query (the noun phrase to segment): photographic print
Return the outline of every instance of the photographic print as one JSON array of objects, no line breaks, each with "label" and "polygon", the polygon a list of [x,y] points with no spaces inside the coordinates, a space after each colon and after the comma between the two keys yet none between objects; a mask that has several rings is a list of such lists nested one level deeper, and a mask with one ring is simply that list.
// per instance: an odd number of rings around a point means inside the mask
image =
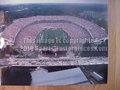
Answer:
[{"label": "photographic print", "polygon": [[41,86],[54,86],[65,85],[100,84],[107,84],[108,62],[108,20],[108,0],[43,0],[45,1],[39,0],[19,0],[21,1],[15,0],[1,0],[0,3],[0,61],[1,85],[18,85]]}]

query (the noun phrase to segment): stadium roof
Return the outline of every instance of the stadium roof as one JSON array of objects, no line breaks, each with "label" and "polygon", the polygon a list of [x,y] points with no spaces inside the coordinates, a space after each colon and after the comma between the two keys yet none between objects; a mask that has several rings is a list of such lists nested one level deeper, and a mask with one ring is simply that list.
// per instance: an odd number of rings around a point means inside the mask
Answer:
[{"label": "stadium roof", "polygon": [[49,73],[45,71],[41,70],[31,72],[32,78],[32,85],[44,85],[42,86],[47,85],[67,85],[82,84],[90,84],[90,83],[86,77],[83,73],[80,68],[76,68],[72,69],[65,70],[54,72]]}]

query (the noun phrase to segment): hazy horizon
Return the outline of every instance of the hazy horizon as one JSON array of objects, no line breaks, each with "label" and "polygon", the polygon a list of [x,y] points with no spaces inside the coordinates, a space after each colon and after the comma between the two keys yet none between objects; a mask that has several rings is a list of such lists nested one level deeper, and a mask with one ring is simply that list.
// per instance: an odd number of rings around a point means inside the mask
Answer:
[{"label": "hazy horizon", "polygon": [[0,5],[4,5],[8,4],[12,5],[21,4],[41,4],[54,3],[52,4],[57,3],[75,3],[78,4],[76,3],[80,4],[79,3],[83,4],[81,3],[88,4],[107,4],[107,1],[109,0],[28,0],[30,1],[26,0],[18,0],[20,1],[16,0],[0,0]]}]

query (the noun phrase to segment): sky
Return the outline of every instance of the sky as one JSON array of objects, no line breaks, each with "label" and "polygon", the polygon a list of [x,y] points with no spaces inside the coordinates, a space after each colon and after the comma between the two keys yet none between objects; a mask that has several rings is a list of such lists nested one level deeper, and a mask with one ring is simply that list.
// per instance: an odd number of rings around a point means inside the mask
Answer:
[{"label": "sky", "polygon": [[102,4],[103,2],[103,4],[107,3],[107,0],[0,0],[0,4],[17,4],[30,3],[69,3],[67,2],[72,3],[97,3]]}]

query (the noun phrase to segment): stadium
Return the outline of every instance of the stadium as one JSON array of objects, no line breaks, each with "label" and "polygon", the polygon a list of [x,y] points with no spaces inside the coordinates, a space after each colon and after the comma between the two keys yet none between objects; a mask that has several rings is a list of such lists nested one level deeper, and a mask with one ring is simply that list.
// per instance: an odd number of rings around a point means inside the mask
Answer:
[{"label": "stadium", "polygon": [[[99,42],[100,39],[101,41],[108,36],[105,30],[101,27],[96,24],[93,23],[84,19],[72,16],[31,16],[33,17],[22,18],[15,20],[9,25],[8,25],[2,33],[2,37],[6,40],[6,47],[8,48],[6,53],[8,54],[15,55],[14,57],[18,58],[38,58],[41,60],[46,59],[45,57],[51,57],[60,59],[58,61],[62,60],[63,62],[63,58],[68,61],[72,59],[73,59],[75,64],[80,63],[74,61],[75,56],[75,52],[72,51],[71,48],[78,47],[83,47],[84,45],[87,41],[88,40],[93,40],[92,42],[88,42],[90,43]],[[46,40],[50,39],[50,42],[44,43],[36,43],[37,40],[43,40],[46,39]],[[72,43],[69,41],[73,40],[81,40],[84,39],[86,40],[84,43],[82,42],[76,42]],[[55,38],[59,39],[59,43],[55,43],[58,41],[52,41],[55,40],[57,39]],[[64,50],[62,49],[59,49],[64,47],[66,47],[68,48]],[[79,51],[80,54],[83,51]],[[45,49],[47,48],[45,47],[51,47],[49,48]],[[66,40],[68,40],[68,41],[64,41]],[[38,59],[36,59],[37,62]],[[72,62],[71,62],[72,64],[74,63]]]},{"label": "stadium", "polygon": [[[28,43],[30,44],[24,42],[25,39],[28,38],[32,39],[36,39],[36,38],[41,31],[42,33],[42,30],[47,29],[53,28],[54,29],[62,29],[71,37],[69,38],[76,39],[92,39],[96,40],[97,39],[101,39],[107,37],[107,34],[104,29],[93,23],[88,21],[81,18],[79,18],[71,16],[34,16],[32,17],[25,18],[21,18],[17,20],[16,20],[3,31],[3,37],[8,40],[13,42],[14,46],[14,47],[19,48],[22,46],[29,46],[34,46],[35,48],[35,43]],[[78,43],[78,46],[82,44],[83,43]],[[72,45],[73,44],[69,45],[72,46]]]}]

